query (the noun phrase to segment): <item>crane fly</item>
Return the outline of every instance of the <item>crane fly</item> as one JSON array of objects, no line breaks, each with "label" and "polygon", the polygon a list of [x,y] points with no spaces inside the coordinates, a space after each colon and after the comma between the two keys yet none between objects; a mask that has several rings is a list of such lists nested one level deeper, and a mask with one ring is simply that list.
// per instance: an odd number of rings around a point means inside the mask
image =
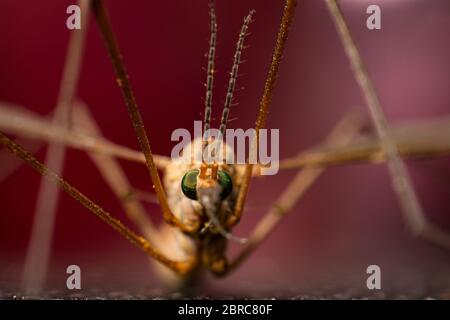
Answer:
[{"label": "crane fly", "polygon": [[[336,125],[320,148],[302,153],[297,157],[280,161],[281,169],[303,168],[296,175],[247,239],[233,234],[233,229],[239,222],[243,214],[251,177],[260,175],[261,166],[257,164],[235,164],[228,161],[208,163],[191,150],[205,151],[214,141],[203,137],[195,139],[182,152],[192,156],[190,163],[181,163],[152,153],[149,140],[105,6],[101,0],[80,0],[82,8],[92,10],[110,56],[125,103],[141,149],[139,152],[119,146],[103,138],[87,107],[75,101],[69,110],[62,108],[59,113],[67,117],[55,117],[51,123],[29,113],[2,106],[0,110],[0,129],[69,146],[87,151],[119,199],[127,215],[137,226],[142,235],[132,231],[46,165],[40,162],[19,144],[0,132],[0,141],[5,147],[40,173],[154,259],[158,272],[169,282],[178,286],[190,283],[201,269],[207,269],[217,276],[226,276],[245,260],[270,233],[306,190],[325,171],[325,166],[360,161],[386,161],[395,182],[401,182],[402,188],[395,188],[407,222],[414,232],[441,245],[450,247],[449,237],[427,221],[421,211],[400,157],[433,156],[450,153],[449,139],[431,143],[433,136],[426,137],[422,144],[412,143],[411,133],[400,133],[394,128],[388,133],[381,109],[339,7],[334,0],[326,1],[369,107],[377,132],[369,139],[358,139],[358,133],[365,123],[358,114],[350,113]],[[259,131],[264,128],[290,26],[293,21],[297,0],[286,0],[282,17],[255,124],[256,136],[253,146],[258,144]],[[158,229],[149,221],[136,193],[117,164],[116,157],[146,164],[165,223]],[[227,126],[246,36],[255,12],[251,10],[244,19],[237,41],[225,100],[218,130],[223,134]],[[210,6],[210,34],[205,87],[203,128],[206,132],[212,125],[211,117],[217,34],[216,8]],[[229,261],[226,254],[228,240],[243,245],[239,254]],[[73,99],[74,90],[68,90],[58,105],[68,107]],[[448,132],[448,121],[444,121],[438,130]],[[68,59],[73,68],[77,69],[77,59]],[[424,137],[419,131],[410,129],[415,137]],[[225,144],[226,155],[235,152]],[[67,115],[73,117],[72,127],[67,125],[69,121]],[[163,181],[159,176],[158,169],[164,173]],[[78,76],[68,73],[72,80]]]},{"label": "crane fly", "polygon": [[[54,172],[37,160],[19,145],[1,133],[0,140],[9,149],[43,175],[54,181],[67,193],[164,266],[177,274],[183,281],[192,277],[200,266],[205,267],[217,275],[223,275],[230,269],[225,255],[226,243],[230,239],[245,244],[246,239],[236,237],[229,232],[239,221],[244,205],[249,181],[253,172],[251,164],[238,167],[233,164],[197,162],[193,159],[190,164],[181,165],[175,161],[167,163],[164,167],[165,174],[163,183],[160,178],[141,115],[138,109],[134,96],[110,22],[106,9],[102,1],[92,1],[91,6],[110,55],[126,105],[151,177],[166,225],[155,236],[154,232],[147,237],[137,235]],[[287,1],[269,74],[256,128],[256,132],[264,127],[265,120],[289,27],[294,15],[295,1]],[[244,43],[254,12],[252,9],[244,19],[237,42],[226,97],[219,128],[221,132],[225,132],[237,79]],[[204,131],[209,130],[211,125],[212,95],[214,75],[214,62],[216,47],[217,26],[214,6],[212,4],[210,9],[211,29],[208,56],[204,119]],[[208,139],[197,139],[192,142],[190,147],[198,146],[203,152],[212,142]],[[148,228],[141,225],[141,229],[148,232]]]}]

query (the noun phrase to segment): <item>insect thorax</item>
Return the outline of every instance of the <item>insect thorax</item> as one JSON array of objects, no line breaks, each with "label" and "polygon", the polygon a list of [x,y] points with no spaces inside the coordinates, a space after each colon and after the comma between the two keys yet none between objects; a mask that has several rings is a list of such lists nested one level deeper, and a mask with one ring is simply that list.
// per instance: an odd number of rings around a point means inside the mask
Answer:
[{"label": "insect thorax", "polygon": [[[227,240],[221,235],[217,231],[214,226],[208,219],[200,202],[190,199],[183,194],[181,187],[181,182],[184,174],[190,170],[200,168],[201,164],[201,160],[195,152],[201,152],[202,148],[202,138],[197,138],[187,145],[183,150],[180,158],[174,159],[166,168],[164,177],[164,181],[168,202],[171,210],[181,223],[185,224],[202,223],[198,232],[194,237],[185,235],[178,229],[173,228],[174,237],[176,237],[179,245],[179,249],[184,250],[184,255],[190,255],[198,253],[200,248],[207,255],[206,259],[223,256]],[[222,201],[215,215],[223,226],[234,211],[237,197],[238,196],[244,169],[240,166],[224,162],[219,164],[220,169],[226,171],[232,179],[233,187],[231,194]],[[232,159],[232,149],[226,144],[227,152],[227,160]],[[191,155],[190,161],[181,161],[181,157],[187,154]],[[205,260],[203,264],[208,263]]]}]

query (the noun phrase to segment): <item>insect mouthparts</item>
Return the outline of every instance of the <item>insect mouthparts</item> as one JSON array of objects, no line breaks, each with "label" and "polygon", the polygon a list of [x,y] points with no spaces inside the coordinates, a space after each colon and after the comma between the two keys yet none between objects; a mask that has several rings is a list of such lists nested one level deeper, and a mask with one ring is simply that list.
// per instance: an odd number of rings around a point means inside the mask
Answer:
[{"label": "insect mouthparts", "polygon": [[211,205],[211,200],[207,193],[206,194],[202,196],[202,203],[204,204],[205,208],[206,215],[207,215],[211,223],[216,227],[218,232],[227,239],[233,241],[234,241],[240,244],[244,244],[248,242],[248,238],[243,238],[236,236],[229,232],[222,226],[220,222],[216,216],[213,212],[213,209]]}]

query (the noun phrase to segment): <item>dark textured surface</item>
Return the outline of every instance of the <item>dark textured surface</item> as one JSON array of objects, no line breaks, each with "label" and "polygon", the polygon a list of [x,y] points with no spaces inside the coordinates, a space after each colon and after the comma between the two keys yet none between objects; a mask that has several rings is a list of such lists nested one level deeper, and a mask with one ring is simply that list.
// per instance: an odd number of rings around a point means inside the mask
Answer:
[{"label": "dark textured surface", "polygon": [[429,300],[439,299],[446,300],[450,300],[450,289],[439,289],[429,290],[414,288],[402,291],[396,291],[370,290],[358,288],[333,286],[325,286],[321,288],[313,288],[299,292],[290,292],[287,290],[277,292],[272,295],[266,295],[246,293],[220,292],[207,292],[205,295],[203,290],[194,290],[182,292],[176,291],[169,292],[159,289],[118,290],[92,289],[86,289],[76,292],[57,290],[50,290],[42,292],[39,294],[25,294],[20,291],[12,291],[0,290],[0,299],[26,300],[55,299],[82,300],[140,300],[151,299],[155,300],[180,299],[275,299],[302,300],[320,300],[324,299],[341,300],[361,299],[364,300],[370,299],[375,300],[406,300],[410,299]]},{"label": "dark textured surface", "polygon": [[439,300],[443,299],[446,300],[450,299],[450,292],[427,296],[417,296],[409,294],[387,295],[382,292],[372,295],[352,295],[345,293],[338,293],[331,295],[312,295],[308,294],[295,296],[275,297],[262,297],[258,296],[252,297],[230,296],[226,296],[218,298],[213,296],[185,296],[180,293],[174,293],[163,296],[143,293],[139,294],[123,292],[118,291],[102,295],[86,295],[74,293],[75,294],[66,294],[55,292],[49,292],[43,295],[24,295],[17,293],[7,293],[0,299],[13,300],[39,300],[43,299],[85,300],[145,300],[150,299],[154,300],[181,299],[192,299],[196,300],[211,299],[260,299],[315,300],[371,300],[385,299],[392,300],[407,300],[411,299],[418,300]]}]

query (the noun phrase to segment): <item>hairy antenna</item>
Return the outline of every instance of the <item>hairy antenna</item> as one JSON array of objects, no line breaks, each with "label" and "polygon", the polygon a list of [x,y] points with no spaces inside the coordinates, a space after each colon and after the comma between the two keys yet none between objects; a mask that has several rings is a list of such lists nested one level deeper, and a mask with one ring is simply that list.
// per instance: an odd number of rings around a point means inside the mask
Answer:
[{"label": "hairy antenna", "polygon": [[225,132],[226,126],[228,120],[229,112],[237,79],[239,66],[241,61],[241,54],[244,47],[244,41],[247,34],[248,27],[251,21],[252,21],[252,17],[256,10],[251,10],[244,20],[239,36],[234,57],[232,69],[230,73],[230,77],[226,96],[225,101],[224,107],[221,118],[221,123],[219,129],[223,137]]},{"label": "hairy antenna", "polygon": [[[204,132],[210,129],[211,111],[212,104],[213,86],[215,69],[214,68],[214,63],[216,47],[217,29],[217,24],[216,19],[215,10],[213,5],[211,5],[209,15],[210,13],[210,27],[211,29],[210,34],[209,49],[208,56],[207,75],[206,88],[205,103],[204,126]],[[204,147],[208,143],[204,140]]]},{"label": "hairy antenna", "polygon": [[[295,9],[297,4],[297,0],[286,0],[274,50],[271,63],[269,69],[266,80],[262,97],[261,97],[257,120],[256,119],[255,127],[257,134],[252,140],[251,145],[250,155],[255,154],[259,139],[259,130],[265,126],[267,116],[271,102],[281,61],[288,35],[290,27],[295,15]],[[253,170],[253,164],[247,163],[245,168],[244,177],[241,184],[241,188],[237,200],[234,214],[227,224],[231,226],[235,224],[240,220],[244,207]]]}]

